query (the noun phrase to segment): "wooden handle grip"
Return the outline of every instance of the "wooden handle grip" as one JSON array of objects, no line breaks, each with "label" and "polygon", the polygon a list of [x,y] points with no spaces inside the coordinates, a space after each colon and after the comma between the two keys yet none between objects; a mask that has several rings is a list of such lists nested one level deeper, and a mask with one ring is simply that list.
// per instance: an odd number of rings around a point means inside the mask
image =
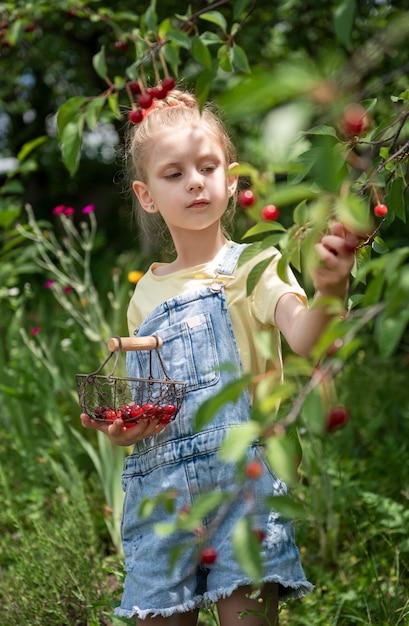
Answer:
[{"label": "wooden handle grip", "polygon": [[156,336],[146,336],[144,337],[114,337],[108,340],[107,344],[108,348],[111,352],[116,352],[119,350],[123,351],[142,350],[153,350],[162,347],[162,340]]}]

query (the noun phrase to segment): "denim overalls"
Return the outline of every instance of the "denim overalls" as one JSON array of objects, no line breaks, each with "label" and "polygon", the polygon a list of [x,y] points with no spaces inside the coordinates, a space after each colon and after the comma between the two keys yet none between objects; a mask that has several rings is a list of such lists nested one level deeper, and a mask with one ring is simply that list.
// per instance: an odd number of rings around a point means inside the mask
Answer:
[{"label": "denim overalls", "polygon": [[[261,529],[265,535],[263,550],[265,570],[264,580],[280,583],[281,598],[299,597],[313,588],[305,578],[294,541],[293,524],[266,508],[264,497],[287,492],[286,485],[272,473],[266,464],[261,478],[251,482],[251,497],[234,499],[217,524],[213,523],[210,536],[204,533],[205,543],[216,549],[218,555],[215,564],[205,568],[198,564],[197,539],[194,534],[184,531],[159,534],[154,525],[159,522],[172,522],[180,511],[189,507],[198,494],[219,489],[227,493],[237,486],[236,465],[220,461],[218,451],[230,427],[248,421],[251,409],[250,395],[246,389],[236,401],[225,404],[206,427],[198,433],[194,433],[193,418],[202,402],[217,393],[238,375],[232,369],[218,367],[229,362],[241,370],[240,357],[225,299],[224,290],[231,278],[243,245],[235,244],[227,249],[215,272],[215,278],[210,288],[202,287],[162,303],[145,320],[136,334],[143,336],[156,334],[164,341],[160,352],[171,379],[187,381],[187,391],[180,411],[175,420],[156,436],[137,443],[132,454],[126,459],[122,482],[125,493],[122,534],[127,574],[121,606],[114,612],[123,617],[167,616],[209,604],[229,595],[237,588],[251,582],[241,569],[234,556],[231,540],[231,532],[238,519],[251,510],[255,530]],[[128,352],[127,357],[128,376],[144,378],[149,370],[149,354],[145,352]],[[140,505],[145,498],[152,498],[166,491],[174,493],[174,510],[168,511],[165,505],[158,505],[148,517],[141,516]],[[248,449],[248,459],[261,458],[259,445],[253,445]],[[215,519],[213,515],[203,521],[205,527]],[[164,378],[159,368],[153,375]]]}]

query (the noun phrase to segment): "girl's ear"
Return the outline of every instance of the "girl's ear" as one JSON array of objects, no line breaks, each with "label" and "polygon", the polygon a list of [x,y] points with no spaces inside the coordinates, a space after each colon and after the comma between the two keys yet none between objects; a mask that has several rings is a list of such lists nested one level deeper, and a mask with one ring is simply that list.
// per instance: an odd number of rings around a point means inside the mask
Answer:
[{"label": "girl's ear", "polygon": [[[229,195],[233,196],[237,188],[238,182],[238,178],[239,178],[238,174],[232,174],[227,176],[227,183],[228,187]],[[238,167],[239,163],[235,162],[232,162],[228,167],[228,171],[232,170],[237,167]]]},{"label": "girl's ear", "polygon": [[142,181],[137,180],[132,183],[132,187],[135,194],[136,195],[141,206],[144,210],[150,213],[157,212],[157,208],[151,195],[146,184]]}]

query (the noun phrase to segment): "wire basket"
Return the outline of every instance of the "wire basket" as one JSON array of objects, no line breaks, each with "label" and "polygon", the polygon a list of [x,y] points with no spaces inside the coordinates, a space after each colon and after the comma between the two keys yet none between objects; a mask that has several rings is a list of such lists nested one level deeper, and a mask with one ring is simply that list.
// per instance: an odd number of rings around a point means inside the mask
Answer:
[{"label": "wire basket", "polygon": [[[108,341],[108,348],[112,351],[99,368],[93,374],[76,374],[76,383],[81,411],[93,419],[102,422],[110,422],[118,418],[122,419],[125,426],[135,424],[144,419],[156,419],[161,423],[167,423],[174,420],[182,404],[186,389],[186,382],[172,380],[166,370],[158,348],[162,345],[160,338],[153,336],[126,338],[114,337]],[[114,376],[118,364],[120,353],[129,350],[149,350],[149,374],[147,378],[137,378]],[[152,376],[153,366],[153,358],[158,360],[159,369],[163,374],[163,378],[156,378]],[[100,373],[113,357],[115,353],[113,369],[107,376]]]}]

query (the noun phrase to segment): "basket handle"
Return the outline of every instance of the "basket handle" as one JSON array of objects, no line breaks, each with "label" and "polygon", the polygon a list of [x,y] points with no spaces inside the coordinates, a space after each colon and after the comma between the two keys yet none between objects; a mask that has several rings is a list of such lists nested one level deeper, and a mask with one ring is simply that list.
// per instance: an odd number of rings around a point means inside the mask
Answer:
[{"label": "basket handle", "polygon": [[163,342],[160,337],[153,335],[152,336],[138,337],[114,337],[108,340],[107,344],[108,348],[111,352],[141,350],[154,350],[160,348]]}]

